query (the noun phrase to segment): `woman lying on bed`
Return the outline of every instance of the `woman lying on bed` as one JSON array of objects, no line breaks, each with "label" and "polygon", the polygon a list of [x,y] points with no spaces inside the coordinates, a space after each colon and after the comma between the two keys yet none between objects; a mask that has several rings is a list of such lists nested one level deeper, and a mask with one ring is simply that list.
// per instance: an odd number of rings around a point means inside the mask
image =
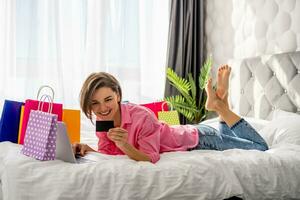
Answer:
[{"label": "woman lying on bed", "polygon": [[[113,155],[121,155],[126,154],[128,157],[137,161],[150,161],[155,164],[160,158],[160,153],[174,151],[184,151],[206,149],[219,150],[223,150],[235,148],[244,149],[255,149],[263,151],[269,149],[263,138],[259,135],[251,125],[230,110],[228,103],[228,93],[229,77],[231,68],[226,65],[219,68],[217,82],[217,88],[215,92],[212,87],[212,80],[210,79],[206,86],[207,97],[206,109],[217,112],[220,118],[219,131],[206,125],[199,124],[195,125],[186,125],[170,126],[158,120],[153,112],[142,106],[130,103],[122,104],[122,92],[119,82],[111,75],[105,72],[93,73],[86,79],[81,90],[80,97],[80,101],[81,107],[86,116],[92,121],[93,114],[97,116],[97,120],[113,120],[115,128],[111,128],[108,132],[96,132],[98,139],[98,152]],[[87,151],[96,151],[84,143],[75,143],[73,147],[74,152],[84,155]]]}]

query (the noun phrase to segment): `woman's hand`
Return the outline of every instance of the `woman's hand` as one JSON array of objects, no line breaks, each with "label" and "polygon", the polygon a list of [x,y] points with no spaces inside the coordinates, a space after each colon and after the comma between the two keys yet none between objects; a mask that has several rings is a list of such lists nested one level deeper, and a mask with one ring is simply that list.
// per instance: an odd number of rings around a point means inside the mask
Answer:
[{"label": "woman's hand", "polygon": [[149,156],[132,145],[128,143],[128,133],[125,129],[117,127],[117,128],[108,129],[110,130],[107,133],[108,138],[114,142],[118,148],[122,151],[128,156],[132,159],[133,159],[137,161],[151,161],[150,157]]},{"label": "woman's hand", "polygon": [[71,145],[73,146],[72,147],[74,154],[78,154],[78,153],[82,156],[83,156],[89,151],[96,151],[90,147],[86,144],[80,143],[75,143]]},{"label": "woman's hand", "polygon": [[119,147],[124,146],[127,142],[128,138],[128,134],[127,130],[126,130],[122,128],[116,127],[118,128],[113,128],[109,129],[109,131],[107,133],[108,138],[114,142],[115,142],[115,144]]}]

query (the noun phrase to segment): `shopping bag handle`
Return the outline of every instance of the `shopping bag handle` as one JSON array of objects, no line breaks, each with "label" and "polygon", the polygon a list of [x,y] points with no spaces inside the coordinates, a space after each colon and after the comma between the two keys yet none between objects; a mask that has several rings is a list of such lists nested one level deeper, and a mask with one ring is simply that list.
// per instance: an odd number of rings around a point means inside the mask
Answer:
[{"label": "shopping bag handle", "polygon": [[173,109],[173,105],[170,103],[166,101],[165,100],[163,104],[162,102],[161,109],[162,111],[166,111],[164,109],[164,105],[166,104],[170,106],[170,111],[174,110]]},{"label": "shopping bag handle", "polygon": [[54,93],[55,95],[54,90],[51,86],[47,85],[42,85],[39,89],[37,95],[37,99],[39,99],[40,94],[43,89],[48,88],[51,90],[52,94],[50,97],[51,97],[51,98],[53,102],[54,97]]},{"label": "shopping bag handle", "polygon": [[38,103],[38,110],[43,111],[43,107],[45,102],[46,102],[46,99],[48,99],[49,104],[48,111],[46,112],[51,113],[52,113],[53,104],[53,100],[50,95],[43,94],[45,95],[42,95]]}]

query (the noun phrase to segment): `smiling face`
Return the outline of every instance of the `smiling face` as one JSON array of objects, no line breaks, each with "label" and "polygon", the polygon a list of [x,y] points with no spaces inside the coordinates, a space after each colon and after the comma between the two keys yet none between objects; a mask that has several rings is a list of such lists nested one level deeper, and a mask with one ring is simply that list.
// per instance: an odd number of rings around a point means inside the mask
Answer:
[{"label": "smiling face", "polygon": [[115,125],[120,125],[121,123],[120,107],[120,103],[122,99],[122,91],[119,83],[117,79],[112,75],[108,73],[104,72],[100,72],[96,73],[92,73],[88,76],[84,82],[80,92],[80,106],[83,112],[93,124],[93,113],[100,119],[105,120],[114,120]]},{"label": "smiling face", "polygon": [[98,89],[97,89],[92,96],[91,103],[91,108],[93,113],[99,118],[103,120],[111,120],[118,121],[120,117],[120,109],[119,105],[120,99],[120,95],[113,91],[111,88],[107,87],[102,87]]}]

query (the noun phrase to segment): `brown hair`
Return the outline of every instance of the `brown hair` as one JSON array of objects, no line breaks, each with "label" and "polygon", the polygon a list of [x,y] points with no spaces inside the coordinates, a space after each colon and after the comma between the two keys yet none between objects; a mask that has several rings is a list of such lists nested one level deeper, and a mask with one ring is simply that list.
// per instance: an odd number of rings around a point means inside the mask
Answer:
[{"label": "brown hair", "polygon": [[115,92],[120,96],[120,102],[122,98],[122,91],[120,85],[118,81],[115,77],[108,73],[104,72],[99,72],[97,73],[93,73],[88,76],[83,85],[80,92],[80,105],[82,110],[87,117],[88,118],[92,121],[92,116],[91,99],[96,90],[103,87],[107,87],[111,89]]}]

